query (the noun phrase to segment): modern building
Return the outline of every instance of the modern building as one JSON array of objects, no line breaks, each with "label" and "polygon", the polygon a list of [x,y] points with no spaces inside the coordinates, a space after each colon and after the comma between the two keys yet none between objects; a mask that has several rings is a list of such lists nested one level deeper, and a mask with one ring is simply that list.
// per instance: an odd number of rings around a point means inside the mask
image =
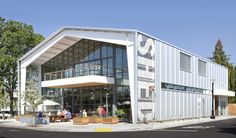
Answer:
[{"label": "modern building", "polygon": [[[84,28],[78,27],[62,27],[19,59],[19,85],[19,96],[23,94],[26,88],[26,81],[31,79],[29,70],[34,71],[38,74],[37,79],[39,90],[44,98],[60,103],[62,108],[70,109],[73,113],[77,113],[82,109],[86,109],[90,115],[96,114],[96,108],[100,105],[108,105],[108,109],[109,115],[115,115],[116,109],[124,109],[127,114],[126,118],[135,123],[143,122],[145,120],[149,121],[153,120],[157,121],[207,117],[211,116],[212,104],[212,85],[214,82],[214,109],[216,115],[228,115],[228,96],[234,96],[234,92],[228,91],[228,69],[209,60],[170,44],[157,38],[136,30],[119,29]],[[24,114],[25,110],[24,105],[24,99],[19,97],[19,103],[18,108],[20,113]]]}]

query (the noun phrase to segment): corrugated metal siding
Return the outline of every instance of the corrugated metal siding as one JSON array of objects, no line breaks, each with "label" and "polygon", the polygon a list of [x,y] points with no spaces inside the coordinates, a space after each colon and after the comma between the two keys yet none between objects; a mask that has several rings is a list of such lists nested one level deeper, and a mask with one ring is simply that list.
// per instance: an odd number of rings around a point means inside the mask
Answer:
[{"label": "corrugated metal siding", "polygon": [[[228,74],[227,69],[223,67],[192,55],[179,50],[166,44],[160,42],[158,44],[157,53],[160,54],[156,60],[157,64],[156,63],[159,72],[156,73],[157,77],[160,77],[160,81],[163,82],[192,87],[200,88],[205,89],[204,93],[183,92],[179,91],[172,91],[161,89],[160,93],[157,90],[157,97],[158,101],[156,103],[156,115],[157,120],[168,120],[188,118],[206,117],[211,115],[211,79],[214,78],[215,80],[215,89],[220,89],[227,90],[228,82],[227,78]],[[191,72],[182,71],[180,68],[180,51],[191,56]],[[206,62],[206,76],[198,75],[198,60],[200,59]]]},{"label": "corrugated metal siding", "polygon": [[189,72],[184,71],[180,70],[180,52],[183,52],[179,50],[162,43],[160,46],[161,55],[161,59],[159,64],[157,64],[161,66],[162,73],[160,75],[162,83],[163,82],[171,83],[176,84],[194,87],[206,89],[211,89],[211,78],[215,78],[215,85],[216,89],[222,89],[227,90],[227,69],[225,68],[210,62],[208,62],[203,59],[200,59],[207,63],[207,67],[206,76],[199,75],[198,72],[198,59],[200,58],[191,55],[191,71]]},{"label": "corrugated metal siding", "polygon": [[158,120],[172,120],[188,118],[193,118],[206,117],[211,115],[211,95],[203,94],[199,94],[187,92],[179,92],[175,91],[163,90],[162,93],[162,107],[163,107],[160,113],[160,119]]}]

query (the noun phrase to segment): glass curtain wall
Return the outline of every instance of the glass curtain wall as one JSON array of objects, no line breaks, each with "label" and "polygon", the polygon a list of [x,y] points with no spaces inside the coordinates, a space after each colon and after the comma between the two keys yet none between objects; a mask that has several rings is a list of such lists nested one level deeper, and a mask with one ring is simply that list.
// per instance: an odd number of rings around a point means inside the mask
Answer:
[{"label": "glass curtain wall", "polygon": [[117,45],[109,43],[102,42],[85,39],[83,39],[78,42],[61,53],[46,63],[42,67],[42,76],[43,80],[53,80],[57,79],[75,77],[91,75],[99,75],[103,76],[112,77],[115,79],[115,85],[95,86],[86,87],[78,88],[43,88],[43,94],[47,97],[50,90],[50,97],[52,97],[52,94],[59,95],[58,92],[61,92],[61,96],[63,96],[63,102],[62,104],[63,108],[70,109],[73,113],[77,113],[81,110],[86,109],[90,115],[95,114],[96,108],[100,105],[105,105],[106,101],[106,93],[109,93],[108,104],[109,102],[109,114],[112,115],[112,108],[115,104],[116,109],[125,109],[127,119],[130,114],[130,100],[129,81],[128,74],[127,55],[125,46]]}]

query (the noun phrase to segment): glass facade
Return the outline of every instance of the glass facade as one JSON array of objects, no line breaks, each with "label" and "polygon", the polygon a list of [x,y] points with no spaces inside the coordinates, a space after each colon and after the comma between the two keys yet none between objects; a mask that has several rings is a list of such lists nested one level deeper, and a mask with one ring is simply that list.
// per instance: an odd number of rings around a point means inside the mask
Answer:
[{"label": "glass facade", "polygon": [[62,98],[56,98],[61,102],[63,108],[70,109],[73,113],[77,113],[80,109],[86,109],[90,115],[95,113],[97,106],[105,104],[105,98],[106,93],[109,93],[109,114],[112,114],[114,104],[117,109],[121,108],[126,110],[127,114],[130,114],[130,101],[129,80],[128,75],[127,54],[125,46],[108,43],[85,39],[83,39],[78,42],[61,53],[43,65],[42,66],[42,78],[44,81],[65,78],[93,75],[98,75],[102,76],[111,77],[115,79],[115,85],[94,86],[75,88],[43,88],[42,94],[45,98],[50,99],[57,97],[64,97]]}]

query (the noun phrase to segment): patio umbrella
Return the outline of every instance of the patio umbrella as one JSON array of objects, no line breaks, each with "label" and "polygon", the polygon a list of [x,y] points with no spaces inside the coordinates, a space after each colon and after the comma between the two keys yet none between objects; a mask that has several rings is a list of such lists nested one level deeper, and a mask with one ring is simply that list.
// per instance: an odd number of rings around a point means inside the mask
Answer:
[{"label": "patio umbrella", "polygon": [[59,103],[49,100],[44,100],[46,101],[42,101],[44,102],[38,106],[38,110],[42,111],[46,111],[54,109],[56,109],[56,106],[61,105]]},{"label": "patio umbrella", "polygon": [[132,103],[130,101],[126,101],[122,103],[125,105],[130,105]]},{"label": "patio umbrella", "polygon": [[46,100],[42,102],[44,103],[42,105],[48,106],[53,105],[61,105],[58,103],[50,100]]}]

